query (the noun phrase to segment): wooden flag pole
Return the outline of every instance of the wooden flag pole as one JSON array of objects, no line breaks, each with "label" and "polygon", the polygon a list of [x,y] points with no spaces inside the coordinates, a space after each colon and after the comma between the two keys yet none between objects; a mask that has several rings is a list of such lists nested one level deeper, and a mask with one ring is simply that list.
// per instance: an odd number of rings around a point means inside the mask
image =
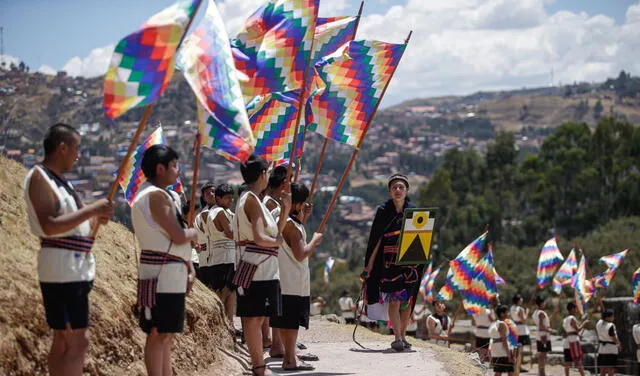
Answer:
[{"label": "wooden flag pole", "polygon": [[[155,103],[152,103],[147,106],[128,149],[127,153],[120,163],[116,179],[111,186],[107,198],[111,202],[115,196],[119,182],[122,178],[125,172],[124,169],[125,165],[133,153],[155,105]],[[195,8],[186,26],[182,35],[176,51],[179,49],[194,18],[197,13],[202,1],[198,1],[195,6]],[[97,223],[94,228],[92,233],[92,237],[96,237],[100,227],[100,223]]]},{"label": "wooden flag pole", "polygon": [[448,345],[450,347],[451,342],[449,337],[454,327],[458,317],[463,307],[463,303],[461,300],[454,314],[454,316],[450,325],[449,326],[447,333],[447,337],[449,338]]},{"label": "wooden flag pole", "polygon": [[[341,190],[353,164],[354,163],[367,132],[388,87],[388,86],[392,79],[400,62],[393,68],[392,73],[381,94],[379,101],[377,102],[372,114],[363,130],[359,141],[354,150],[336,189],[321,223],[317,231],[318,233],[322,233],[329,217],[338,198]],[[412,34],[412,30],[405,41],[406,46],[409,42]]]},{"label": "wooden flag pole", "polygon": [[[325,138],[321,154],[318,163],[318,167],[317,167],[313,182],[312,189],[309,196],[308,202],[311,202],[312,197],[314,192],[313,187],[317,182],[319,172],[321,167],[328,142],[328,138]],[[307,125],[305,121],[305,129],[302,141],[301,148],[301,152],[297,159],[298,162],[296,166],[296,170],[295,174],[294,181],[297,181],[301,167],[302,154],[304,149],[305,140],[307,132]],[[364,1],[361,1],[360,7],[358,12],[357,19],[354,30],[352,40],[354,40],[358,29],[364,5]],[[300,108],[303,109],[303,104],[307,102],[303,100],[302,102],[303,98],[301,98]],[[299,128],[299,122],[298,125]]]},{"label": "wooden flag pole", "polygon": [[190,227],[194,227],[195,211],[195,201],[197,188],[199,169],[200,164],[201,144],[201,139],[202,139],[199,129],[196,136],[195,145],[195,157],[193,174],[192,181],[189,205],[188,222],[187,222]]}]

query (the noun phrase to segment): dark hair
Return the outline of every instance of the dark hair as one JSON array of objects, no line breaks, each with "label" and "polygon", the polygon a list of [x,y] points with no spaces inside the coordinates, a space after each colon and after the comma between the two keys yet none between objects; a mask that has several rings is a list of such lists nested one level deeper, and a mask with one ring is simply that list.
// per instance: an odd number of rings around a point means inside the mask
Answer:
[{"label": "dark hair", "polygon": [[146,150],[143,156],[141,164],[141,168],[146,178],[151,179],[155,178],[156,174],[156,168],[158,164],[162,164],[166,168],[168,168],[169,163],[179,158],[177,152],[167,145],[158,144],[152,146]]},{"label": "dark hair", "polygon": [[239,196],[243,195],[241,194],[248,190],[248,185],[246,183],[242,183],[238,188],[237,195],[238,193],[238,197]]},{"label": "dark hair", "polygon": [[58,146],[63,142],[70,144],[74,136],[75,135],[80,136],[77,130],[71,126],[66,124],[61,123],[57,123],[49,128],[45,134],[43,142],[44,153],[45,157],[50,155],[54,153]]},{"label": "dark hair", "polygon": [[569,302],[566,307],[567,309],[567,311],[571,312],[573,309],[577,308],[577,305],[573,302]]},{"label": "dark hair", "polygon": [[245,163],[241,164],[241,174],[245,183],[250,184],[255,183],[259,178],[262,173],[267,170],[269,166],[266,160],[260,156],[253,154],[249,158]]},{"label": "dark hair", "polygon": [[498,317],[499,318],[503,315],[507,313],[509,310],[509,308],[505,305],[500,305],[496,310],[496,314]]},{"label": "dark hair", "polygon": [[205,200],[204,197],[204,192],[205,190],[210,188],[213,190],[215,190],[215,186],[213,183],[209,182],[206,182],[201,188],[201,192],[199,200],[200,204],[200,206],[204,208],[204,207],[208,205]]},{"label": "dark hair", "polygon": [[297,204],[306,202],[308,198],[310,193],[308,188],[303,184],[301,183],[295,182],[291,184],[292,204]]},{"label": "dark hair", "polygon": [[[182,214],[185,218],[188,216],[190,207],[190,200],[186,200],[186,201],[182,206]],[[197,202],[194,208],[194,210],[196,213],[199,209],[198,203]]]},{"label": "dark hair", "polygon": [[512,299],[512,301],[515,305],[516,304],[522,299],[523,299],[522,295],[518,294],[515,294]]},{"label": "dark hair", "polygon": [[282,165],[274,168],[269,176],[268,187],[272,189],[276,189],[282,186],[286,180],[287,172],[287,168]]},{"label": "dark hair", "polygon": [[535,301],[536,305],[540,306],[541,305],[546,301],[546,297],[542,295],[538,295],[537,297],[536,295]]},{"label": "dark hair", "polygon": [[215,196],[219,198],[221,198],[225,196],[226,195],[232,195],[234,194],[234,190],[232,186],[228,184],[224,183],[218,186],[215,190]]},{"label": "dark hair", "polygon": [[350,293],[349,291],[345,289],[342,293],[341,296],[344,297],[351,294]]},{"label": "dark hair", "polygon": [[613,310],[609,309],[605,309],[602,314],[602,319],[614,316],[614,314]]}]

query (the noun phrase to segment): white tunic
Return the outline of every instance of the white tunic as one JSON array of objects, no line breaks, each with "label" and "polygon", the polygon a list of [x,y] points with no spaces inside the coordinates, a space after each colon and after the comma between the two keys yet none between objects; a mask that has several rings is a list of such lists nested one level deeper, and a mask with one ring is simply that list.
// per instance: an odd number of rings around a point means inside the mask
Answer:
[{"label": "white tunic", "polygon": [[[520,314],[524,315],[524,308],[520,306],[514,305],[513,304],[510,308],[511,319],[515,322],[520,320]],[[525,320],[525,324],[521,324],[517,323],[517,329],[520,337],[521,336],[529,336],[530,332]]]},{"label": "white tunic", "polygon": [[[597,322],[596,326],[596,330],[598,337],[599,342],[598,354],[618,354],[618,348],[614,341],[614,337],[617,337],[616,329],[614,324],[601,319]],[[614,336],[612,336],[610,331],[613,331]]]},{"label": "white tunic", "polygon": [[231,211],[220,207],[214,207],[209,212],[207,222],[205,226],[209,237],[209,241],[207,247],[209,251],[207,265],[235,264],[236,244],[234,240],[227,238],[223,231],[218,230],[215,225],[215,219],[220,213],[224,213],[230,224],[233,223],[234,215]]},{"label": "white tunic", "polygon": [[198,257],[199,261],[199,266],[204,267],[209,266],[207,262],[209,255],[210,250],[208,246],[209,240],[209,236],[207,232],[203,218],[207,216],[210,209],[208,207],[199,212],[195,218],[194,223],[194,227],[198,234],[197,242],[201,245],[205,244],[206,249],[200,252]]},{"label": "white tunic", "polygon": [[[545,328],[550,328],[550,320],[547,314],[544,310],[537,309],[533,314],[533,317],[532,317],[537,329],[537,339],[542,341],[543,337],[548,340],[549,336],[549,330],[545,331],[541,330],[543,323]],[[542,319],[539,318],[542,316]]]},{"label": "white tunic", "polygon": [[279,202],[275,199],[269,195],[265,195],[262,201],[262,202],[268,210],[267,203],[269,202],[273,202],[276,206],[274,209],[270,210],[270,212],[272,216],[276,221],[279,216],[280,216],[281,210],[281,206]]},{"label": "white tunic", "polygon": [[354,310],[355,306],[351,297],[346,296],[344,297],[339,298],[339,304],[342,315],[342,317],[347,318],[355,318],[355,314]]},{"label": "white tunic", "polygon": [[632,329],[632,332],[633,338],[636,344],[637,350],[636,349],[637,357],[637,361],[640,362],[640,322],[639,324],[635,324]]},{"label": "white tunic", "polygon": [[489,329],[492,323],[490,315],[492,310],[486,309],[484,313],[472,315],[476,324],[475,329],[475,336],[481,338],[490,338]]},{"label": "white tunic", "polygon": [[[187,262],[191,256],[191,246],[189,242],[178,245],[171,242],[169,236],[152,217],[149,204],[149,195],[153,192],[159,191],[171,198],[172,197],[168,192],[153,185],[146,181],[141,187],[133,202],[132,211],[132,221],[134,230],[140,249],[168,254],[179,257]],[[158,278],[157,293],[186,293],[188,271],[186,265],[182,263],[170,263],[163,265],[157,265],[139,264],[139,279],[149,279]],[[174,195],[176,210],[181,206],[179,197]]]},{"label": "white tunic", "polygon": [[508,336],[508,328],[505,322],[498,320],[491,326],[489,332],[492,339],[491,349],[492,357],[497,358],[508,357],[508,353],[504,346],[500,332],[500,327],[503,326],[506,331],[506,336]]},{"label": "white tunic", "polygon": [[569,344],[575,342],[579,341],[579,337],[575,330],[571,324],[573,322],[575,322],[577,326],[577,321],[573,315],[568,315],[563,321],[562,325],[565,333],[573,333],[566,336],[563,343],[563,349],[569,349]]},{"label": "white tunic", "polygon": [[[232,224],[232,230],[236,238],[239,242],[250,241],[254,240],[251,224],[245,212],[245,206],[247,198],[251,195],[255,198],[260,205],[262,212],[266,235],[273,237],[278,236],[278,229],[277,224],[269,211],[254,193],[246,190],[238,200],[235,218]],[[254,275],[253,281],[260,281],[279,280],[279,275],[278,258],[262,254],[251,253],[245,252],[246,246],[239,246],[239,257],[248,262],[254,264],[259,264]]]},{"label": "white tunic", "polygon": [[[290,246],[284,241],[283,241],[278,254],[278,258],[282,295],[289,295],[305,297],[310,296],[310,274],[308,257],[301,262],[297,261]],[[288,217],[286,224],[293,223],[306,244],[306,231],[303,225]]]},{"label": "white tunic", "polygon": [[[431,328],[429,323],[430,321],[434,323],[434,333],[429,334],[434,334],[439,336],[443,336],[444,330],[442,324],[439,319],[432,314],[428,316],[427,321],[427,326],[429,331]],[[438,345],[443,346],[447,346],[448,341],[444,340],[434,340],[432,339],[428,342]],[[449,327],[451,324],[451,320],[449,316],[446,316],[448,325]]]},{"label": "white tunic", "polygon": [[[93,281],[95,277],[95,259],[93,253],[86,253],[59,248],[44,247],[40,249],[38,256],[38,277],[40,282],[51,283],[63,283],[85,281]],[[74,197],[61,186],[44,171],[43,167],[37,165],[28,172],[24,182],[24,197],[27,205],[29,224],[32,233],[41,238],[58,238],[72,236],[80,236],[87,237],[91,235],[90,221],[86,221],[68,232],[54,235],[45,235],[29,196],[29,190],[31,179],[34,173],[38,173],[42,176],[56,196],[60,206],[59,215],[69,214],[79,210]],[[71,184],[67,183],[70,189],[73,189]]]}]

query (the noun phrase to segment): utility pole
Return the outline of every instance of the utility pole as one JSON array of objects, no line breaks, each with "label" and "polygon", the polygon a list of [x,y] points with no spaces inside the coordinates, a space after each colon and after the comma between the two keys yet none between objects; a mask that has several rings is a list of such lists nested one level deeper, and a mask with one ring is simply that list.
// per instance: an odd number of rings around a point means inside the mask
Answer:
[{"label": "utility pole", "polygon": [[1,61],[0,62],[0,66],[4,68],[4,51],[3,32],[3,28],[4,27],[0,26],[0,57]]}]

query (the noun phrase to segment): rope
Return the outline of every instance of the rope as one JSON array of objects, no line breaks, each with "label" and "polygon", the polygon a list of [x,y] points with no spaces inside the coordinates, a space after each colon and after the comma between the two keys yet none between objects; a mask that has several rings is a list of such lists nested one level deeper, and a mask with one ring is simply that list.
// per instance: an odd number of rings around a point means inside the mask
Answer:
[{"label": "rope", "polygon": [[353,342],[363,349],[368,350],[373,350],[364,346],[356,340],[356,332],[365,306],[364,293],[366,285],[366,278],[362,283],[360,291],[357,302],[363,301],[362,308],[357,307],[356,310],[354,329],[352,334],[352,338]]}]

